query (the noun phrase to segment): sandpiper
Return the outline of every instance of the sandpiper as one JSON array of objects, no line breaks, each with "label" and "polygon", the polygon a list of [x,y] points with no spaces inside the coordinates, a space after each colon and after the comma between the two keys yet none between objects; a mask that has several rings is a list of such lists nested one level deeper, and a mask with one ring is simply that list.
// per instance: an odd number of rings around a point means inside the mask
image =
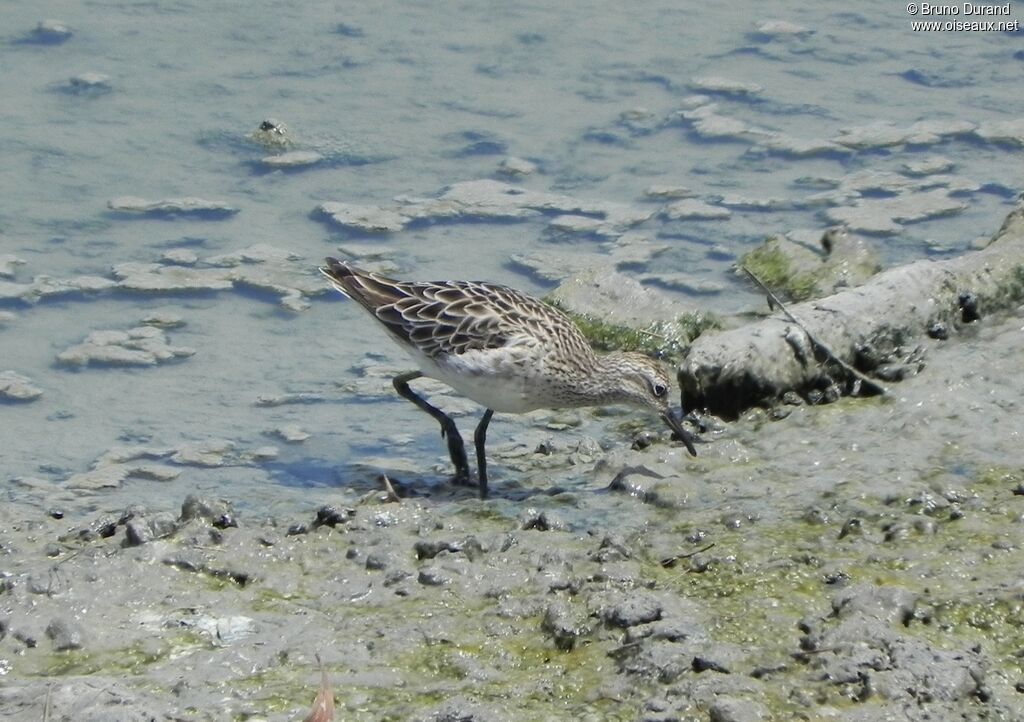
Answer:
[{"label": "sandpiper", "polygon": [[467,281],[414,282],[394,280],[329,257],[319,270],[339,292],[359,303],[381,323],[404,350],[415,360],[420,369],[397,375],[392,381],[397,392],[439,421],[455,470],[454,482],[469,484],[470,475],[464,443],[453,419],[412,391],[408,382],[424,376],[439,380],[486,408],[474,434],[480,496],[485,499],[488,490],[485,450],[486,431],[494,411],[520,413],[541,408],[579,407],[625,403],[655,410],[681,439],[691,455],[696,456],[692,436],[681,425],[681,411],[669,408],[670,378],[661,363],[642,354],[630,352],[595,353],[573,321],[562,312],[532,296],[502,285]]}]

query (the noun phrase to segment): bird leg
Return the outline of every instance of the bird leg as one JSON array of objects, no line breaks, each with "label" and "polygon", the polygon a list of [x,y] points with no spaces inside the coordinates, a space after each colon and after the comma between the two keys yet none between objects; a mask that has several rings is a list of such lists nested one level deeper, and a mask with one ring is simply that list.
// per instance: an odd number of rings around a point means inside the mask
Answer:
[{"label": "bird leg", "polygon": [[485,445],[487,428],[494,412],[492,409],[486,409],[474,433],[474,441],[476,452],[478,467],[480,498],[485,500],[488,490],[488,481],[486,467]]},{"label": "bird leg", "polygon": [[463,440],[453,420],[446,414],[423,399],[410,389],[409,382],[423,376],[421,371],[411,371],[396,376],[393,380],[393,384],[398,394],[428,413],[440,423],[442,436],[446,438],[450,457],[455,468],[454,484],[468,484],[470,480],[468,462]]}]

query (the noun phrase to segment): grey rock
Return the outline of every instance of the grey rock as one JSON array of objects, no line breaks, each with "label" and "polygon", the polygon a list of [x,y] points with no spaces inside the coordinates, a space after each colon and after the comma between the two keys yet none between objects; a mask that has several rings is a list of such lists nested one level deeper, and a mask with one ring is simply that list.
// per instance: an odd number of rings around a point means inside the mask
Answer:
[{"label": "grey rock", "polygon": [[168,537],[178,530],[178,523],[174,515],[168,512],[160,512],[152,515],[132,518],[125,523],[125,537],[127,546],[139,546],[160,538]]},{"label": "grey rock", "polygon": [[735,698],[721,698],[712,703],[709,709],[710,722],[758,722],[769,718],[765,709],[762,705],[754,701]]},{"label": "grey rock", "polygon": [[833,597],[832,606],[834,615],[841,619],[849,618],[857,614],[865,614],[890,623],[895,622],[904,623],[913,616],[918,597],[915,593],[901,587],[889,586],[878,586],[870,584],[859,584],[841,590]]},{"label": "grey rock", "polygon": [[182,503],[179,519],[184,522],[196,519],[204,520],[211,523],[233,513],[232,505],[228,501],[221,499],[212,499],[189,494]]},{"label": "grey rock", "polygon": [[601,611],[601,616],[606,623],[612,626],[627,628],[661,619],[664,608],[660,600],[649,593],[641,590],[641,591],[621,593],[622,597]]},{"label": "grey rock", "polygon": [[0,401],[4,400],[18,402],[33,401],[42,395],[43,391],[34,385],[29,377],[8,370],[0,372]]},{"label": "grey rock", "polygon": [[418,574],[418,580],[421,585],[428,586],[443,586],[449,584],[453,581],[452,575],[436,566],[428,566],[421,569]]},{"label": "grey rock", "polygon": [[239,210],[221,201],[212,201],[195,197],[187,197],[167,199],[153,201],[131,196],[122,196],[110,200],[107,204],[108,208],[115,211],[140,213],[154,215],[173,215],[188,214],[208,216],[230,216]]},{"label": "grey rock", "polygon": [[584,616],[566,602],[559,600],[549,604],[545,612],[541,625],[541,630],[552,639],[558,649],[565,651],[570,651],[575,648],[579,638],[590,634],[591,629]]},{"label": "grey rock", "polygon": [[55,651],[63,651],[80,649],[84,646],[85,635],[83,627],[79,623],[61,617],[57,617],[50,621],[45,630],[46,635],[52,642]]}]

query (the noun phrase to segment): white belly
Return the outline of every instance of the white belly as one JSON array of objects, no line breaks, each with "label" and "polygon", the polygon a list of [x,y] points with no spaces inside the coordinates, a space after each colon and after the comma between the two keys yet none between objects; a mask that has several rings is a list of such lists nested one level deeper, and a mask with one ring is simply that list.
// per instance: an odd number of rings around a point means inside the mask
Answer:
[{"label": "white belly", "polygon": [[508,352],[503,349],[494,351],[471,351],[457,356],[447,357],[441,364],[427,357],[417,356],[423,374],[450,386],[462,395],[494,411],[508,413],[521,413],[554,405],[553,399],[543,391],[546,385],[533,373],[534,367],[521,354]]}]

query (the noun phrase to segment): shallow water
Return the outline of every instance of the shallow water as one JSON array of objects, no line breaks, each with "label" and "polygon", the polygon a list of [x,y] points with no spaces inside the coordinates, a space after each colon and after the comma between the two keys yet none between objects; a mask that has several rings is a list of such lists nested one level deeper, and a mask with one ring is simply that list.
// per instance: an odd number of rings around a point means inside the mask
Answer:
[{"label": "shallow water", "polygon": [[[795,2],[777,3],[769,16],[758,2],[681,8],[674,2],[624,8],[608,3],[542,4],[388,3],[351,7],[275,1],[245,3],[3,2],[0,72],[0,252],[23,260],[3,282],[26,284],[38,276],[112,278],[111,267],[125,262],[157,263],[167,251],[188,250],[203,259],[265,243],[302,257],[289,267],[312,276],[326,254],[382,250],[402,276],[489,278],[541,293],[551,286],[509,260],[514,254],[555,249],[600,258],[606,236],[553,233],[548,213],[517,221],[432,217],[391,234],[375,235],[331,224],[314,214],[320,202],[392,207],[397,196],[436,198],[450,184],[490,177],[591,203],[614,203],[656,214],[628,228],[670,248],[652,262],[626,268],[639,275],[681,273],[704,284],[699,292],[666,288],[682,303],[726,314],[759,306],[763,300],[734,279],[731,264],[773,231],[810,241],[835,220],[826,214],[864,200],[903,199],[913,215],[924,194],[939,193],[946,209],[923,221],[895,220],[896,231],[869,234],[888,264],[957,253],[996,230],[1021,187],[1024,99],[1015,91],[1024,58],[1021,32],[913,33],[905,6],[873,1],[847,13]],[[261,511],[302,503],[307,485],[368,488],[375,472],[358,461],[398,454],[425,484],[446,467],[433,422],[391,393],[384,375],[361,381],[352,365],[406,366],[403,357],[357,308],[332,295],[314,296],[307,311],[282,310],[273,291],[234,288],[220,291],[76,293],[34,303],[11,299],[0,308],[15,315],[0,324],[0,369],[22,373],[44,392],[35,402],[0,405],[3,480],[32,476],[61,484],[118,445],[170,449],[224,438],[235,450],[221,466],[184,465],[173,483],[128,479],[123,485],[157,504],[214,488]],[[180,316],[186,325],[165,331],[170,345],[194,348],[195,355],[157,366],[67,368],[55,356],[97,330],[128,330],[156,311]],[[320,152],[323,161],[304,169],[270,170],[259,161],[271,151],[246,138],[266,116],[285,122],[297,149]],[[228,204],[238,213],[153,216],[111,211],[106,203],[122,195],[157,200],[194,196]],[[644,196],[651,185],[682,186],[730,216],[716,220],[672,219],[661,213],[670,201]],[[609,424],[584,414],[582,427],[559,433],[563,445],[581,436],[622,441]],[[495,422],[492,443],[542,430],[550,415],[518,424]],[[529,159],[539,171],[518,180],[497,174],[506,155]],[[73,33],[63,40],[32,33],[45,17],[61,20]],[[808,32],[765,35],[755,27],[772,18],[799,24]],[[259,406],[260,396],[313,393],[313,403]],[[290,445],[268,431],[297,423],[312,437]],[[269,444],[278,448],[276,461],[254,461],[245,454]],[[809,155],[796,154],[788,139],[823,140]],[[566,482],[588,487],[585,464],[565,473]],[[831,144],[846,128],[861,138],[854,147]],[[926,172],[904,167],[937,156]],[[935,122],[928,132],[905,130],[922,121]],[[703,78],[722,78],[751,86],[741,89]],[[496,484],[516,475],[498,468]],[[890,174],[849,181],[855,173]]]}]

